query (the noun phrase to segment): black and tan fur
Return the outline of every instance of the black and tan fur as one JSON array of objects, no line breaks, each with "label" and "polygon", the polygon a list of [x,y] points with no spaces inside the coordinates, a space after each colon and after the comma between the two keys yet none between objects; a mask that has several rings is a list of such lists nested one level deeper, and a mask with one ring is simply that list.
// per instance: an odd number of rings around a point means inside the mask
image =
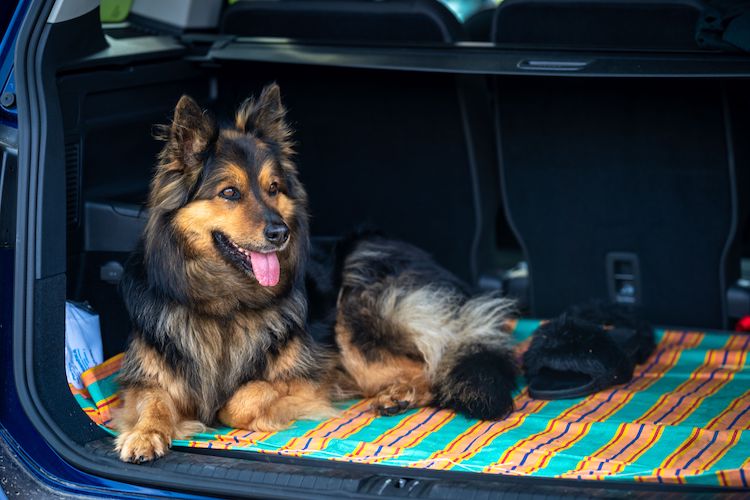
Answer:
[{"label": "black and tan fur", "polygon": [[[140,245],[128,263],[122,289],[134,329],[120,377],[124,402],[115,420],[120,433],[115,444],[123,460],[141,462],[165,454],[172,440],[218,422],[233,427],[266,431],[281,429],[295,419],[332,416],[331,399],[345,394],[372,397],[374,410],[389,415],[412,407],[433,404],[482,418],[502,418],[511,408],[516,367],[502,325],[508,311],[506,300],[487,296],[472,297],[462,283],[415,247],[369,234],[346,240],[338,247],[337,264],[330,267],[329,301],[336,309],[319,315],[334,317],[335,347],[322,347],[310,337],[307,287],[315,282],[306,273],[309,248],[307,197],[292,160],[292,143],[277,85],[270,85],[257,100],[248,100],[239,108],[233,127],[221,128],[187,96],[178,101],[172,124],[163,130],[164,147],[159,158],[149,197],[149,220]],[[247,252],[275,252],[279,265],[278,283],[262,285]],[[269,228],[282,228],[284,237],[270,239]]]},{"label": "black and tan fur", "polygon": [[373,407],[382,414],[398,413],[406,409],[430,404],[453,409],[473,417],[488,419],[504,417],[512,408],[511,392],[515,386],[516,365],[504,324],[512,307],[512,302],[492,295],[472,296],[464,283],[434,262],[428,254],[411,245],[370,234],[350,241],[340,257],[340,287],[336,310],[335,339],[341,353],[341,362],[363,395],[374,398]]}]

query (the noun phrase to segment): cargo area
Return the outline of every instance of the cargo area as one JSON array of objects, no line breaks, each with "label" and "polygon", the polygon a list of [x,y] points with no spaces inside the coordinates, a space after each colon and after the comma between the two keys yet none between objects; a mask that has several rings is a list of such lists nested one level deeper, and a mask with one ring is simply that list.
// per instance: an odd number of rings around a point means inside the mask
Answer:
[{"label": "cargo area", "polygon": [[[584,482],[590,494],[602,494],[601,485],[583,479],[611,480],[615,492],[640,487],[666,491],[750,487],[749,333],[733,332],[739,319],[750,314],[750,107],[748,55],[697,46],[693,28],[706,13],[694,2],[653,2],[649,8],[629,2],[538,2],[510,0],[461,21],[435,1],[334,2],[283,2],[240,1],[225,9],[216,29],[174,33],[147,19],[101,26],[96,12],[66,22],[50,32],[42,61],[50,67],[39,101],[46,115],[33,140],[41,144],[29,190],[27,289],[24,371],[39,424],[84,467],[116,477],[219,495],[242,495],[244,486],[299,488],[356,495],[389,494],[447,498],[461,492],[521,492],[531,483],[545,494],[574,494]],[[396,417],[374,417],[364,401],[341,402],[342,416],[325,422],[297,422],[291,429],[269,434],[222,428],[176,443],[169,456],[144,466],[120,463],[111,448],[110,411],[117,403],[116,375],[131,327],[118,288],[125,260],[136,245],[147,218],[146,197],[160,143],[152,137],[153,124],[168,123],[179,96],[187,93],[222,120],[230,120],[237,105],[272,81],[279,84],[297,145],[296,163],[310,199],[312,245],[321,256],[341,237],[360,227],[373,227],[424,249],[477,290],[493,290],[518,300],[520,317],[513,331],[521,354],[540,319],[555,317],[572,304],[597,299],[636,305],[657,329],[658,348],[629,383],[577,400],[548,402],[529,398],[521,379],[514,413],[502,422],[476,421],[427,407]],[[65,301],[87,302],[100,318],[105,363],[85,374],[85,389],[70,392],[63,367]],[[631,16],[641,29],[591,30],[580,38],[567,14],[571,9],[605,27],[613,16]],[[538,24],[534,8],[561,8],[557,24]],[[672,23],[668,37],[642,20],[657,27]],[[53,48],[64,41],[70,54]]]}]

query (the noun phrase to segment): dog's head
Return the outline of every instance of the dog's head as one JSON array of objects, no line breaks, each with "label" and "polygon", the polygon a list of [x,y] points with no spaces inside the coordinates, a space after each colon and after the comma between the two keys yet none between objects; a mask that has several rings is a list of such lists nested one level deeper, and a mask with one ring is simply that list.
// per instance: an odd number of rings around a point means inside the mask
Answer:
[{"label": "dog's head", "polygon": [[[149,199],[151,213],[146,235],[146,257],[151,279],[165,278],[160,285],[179,298],[181,289],[191,298],[207,294],[226,294],[226,287],[241,288],[247,293],[262,297],[271,296],[286,288],[294,280],[308,244],[306,194],[298,179],[296,169],[291,160],[292,145],[278,86],[274,84],[265,87],[258,99],[248,99],[238,109],[233,127],[221,128],[190,97],[184,96],[178,102],[171,125],[162,128],[161,135],[166,142],[160,156]],[[174,262],[166,259],[184,259],[184,269]],[[185,275],[183,281],[175,273]]]}]

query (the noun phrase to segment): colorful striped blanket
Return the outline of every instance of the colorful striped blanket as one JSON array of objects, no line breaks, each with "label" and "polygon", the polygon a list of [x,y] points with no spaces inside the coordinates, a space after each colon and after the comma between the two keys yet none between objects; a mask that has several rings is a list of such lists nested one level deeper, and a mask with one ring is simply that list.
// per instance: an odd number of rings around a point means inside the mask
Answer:
[{"label": "colorful striped blanket", "polygon": [[[379,417],[369,411],[367,400],[342,402],[340,417],[324,421],[299,421],[286,430],[271,433],[222,428],[174,442],[174,446],[225,449],[362,463],[495,474],[750,487],[750,370],[746,364],[750,343],[750,335],[667,330],[657,332],[659,344],[651,358],[637,370],[631,382],[582,399],[559,401],[532,400],[522,388],[516,396],[516,411],[502,421],[474,421],[448,411],[424,408],[393,417]],[[84,411],[98,424],[109,431],[110,410],[118,404],[116,379],[122,358],[120,354],[84,373],[85,390],[71,389]],[[516,324],[515,333],[521,351],[538,322],[523,319]]]}]

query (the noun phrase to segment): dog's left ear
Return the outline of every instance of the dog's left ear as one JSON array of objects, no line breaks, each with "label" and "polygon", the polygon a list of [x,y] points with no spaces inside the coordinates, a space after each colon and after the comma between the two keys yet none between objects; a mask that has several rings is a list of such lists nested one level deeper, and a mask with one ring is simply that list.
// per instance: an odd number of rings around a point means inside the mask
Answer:
[{"label": "dog's left ear", "polygon": [[286,153],[291,152],[291,131],[285,120],[286,110],[281,101],[280,88],[275,82],[266,86],[262,91],[258,99],[249,98],[242,103],[236,114],[236,127],[263,140],[267,140],[277,143]]}]

